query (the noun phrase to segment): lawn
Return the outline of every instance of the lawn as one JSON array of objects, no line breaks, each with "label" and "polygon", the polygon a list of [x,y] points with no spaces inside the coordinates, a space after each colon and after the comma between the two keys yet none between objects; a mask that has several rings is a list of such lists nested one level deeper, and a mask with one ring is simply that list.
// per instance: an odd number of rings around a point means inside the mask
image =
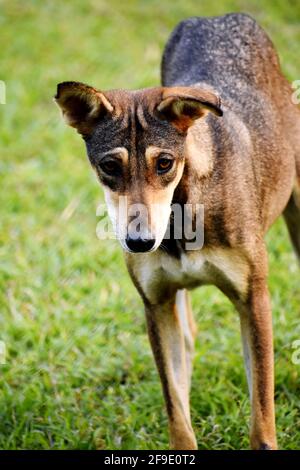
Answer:
[{"label": "lawn", "polygon": [[[177,22],[188,16],[221,14],[232,11],[245,11],[253,15],[268,31],[279,51],[284,71],[291,80],[300,79],[300,0],[167,0],[121,0],[26,1],[0,1],[0,40],[1,60],[0,79],[6,83],[6,104],[0,104],[1,123],[0,136],[0,339],[7,347],[6,362],[0,366],[0,449],[166,449],[168,445],[167,422],[160,386],[147,338],[142,304],[127,275],[120,247],[116,241],[99,241],[96,236],[96,207],[102,199],[102,192],[88,164],[81,138],[64,125],[52,100],[58,81],[79,80],[103,88],[139,88],[158,84],[160,59],[164,43]],[[248,421],[250,412],[241,354],[238,317],[230,303],[212,286],[193,292],[193,305],[199,327],[191,400],[193,422],[200,449],[248,449]],[[283,224],[280,219],[268,235],[270,258],[270,285],[274,312],[278,441],[281,448],[296,449],[300,447],[300,366],[292,363],[292,343],[300,338],[300,272]]]}]

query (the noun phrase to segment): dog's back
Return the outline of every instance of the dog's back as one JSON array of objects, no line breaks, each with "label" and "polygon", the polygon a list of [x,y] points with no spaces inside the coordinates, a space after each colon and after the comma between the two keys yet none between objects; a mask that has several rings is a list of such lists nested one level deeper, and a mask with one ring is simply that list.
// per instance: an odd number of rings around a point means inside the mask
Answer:
[{"label": "dog's back", "polygon": [[[185,85],[212,88],[221,98],[225,110],[223,120],[217,120],[212,115],[208,117],[216,153],[222,158],[217,167],[217,185],[211,187],[218,200],[223,199],[217,188],[220,183],[225,186],[223,174],[227,182],[232,177],[232,188],[237,173],[247,175],[248,192],[255,203],[251,209],[251,219],[255,217],[254,210],[258,211],[264,221],[263,230],[267,229],[284,208],[288,200],[292,183],[296,172],[300,180],[300,109],[291,102],[292,88],[281,72],[278,56],[272,42],[262,28],[249,15],[237,13],[218,17],[205,18],[195,17],[183,21],[174,30],[166,46],[163,56],[161,73],[163,86]],[[231,206],[236,195],[231,191]],[[244,182],[236,180],[237,186],[242,187]],[[211,196],[209,201],[205,201],[208,207],[211,202]],[[226,212],[226,207],[221,210]]]},{"label": "dog's back", "polygon": [[256,21],[246,14],[235,13],[223,16],[207,18],[195,17],[182,21],[174,30],[165,48],[162,61],[162,83],[166,86],[172,86],[180,84],[191,85],[200,82],[208,83],[222,93],[223,98],[232,99],[238,103],[245,98],[243,95],[248,87],[263,88],[272,92],[274,84],[270,79],[274,72],[278,76],[279,63],[277,54],[270,39]]}]

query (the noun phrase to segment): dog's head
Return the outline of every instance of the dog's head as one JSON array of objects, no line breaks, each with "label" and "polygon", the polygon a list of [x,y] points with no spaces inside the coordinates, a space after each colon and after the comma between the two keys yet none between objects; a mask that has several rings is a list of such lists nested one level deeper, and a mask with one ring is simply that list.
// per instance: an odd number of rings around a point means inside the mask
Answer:
[{"label": "dog's head", "polygon": [[[115,90],[104,92],[78,82],[65,82],[58,85],[57,94],[55,100],[62,110],[65,120],[81,134],[85,141],[89,158],[103,186],[109,214],[124,249],[131,252],[154,251],[161,243],[166,231],[170,215],[173,193],[182,176],[184,167],[184,147],[186,135],[190,126],[209,111],[217,115],[222,115],[219,99],[214,93],[200,88],[186,87],[159,87],[135,91]],[[120,196],[126,196],[126,210],[120,210]]]}]

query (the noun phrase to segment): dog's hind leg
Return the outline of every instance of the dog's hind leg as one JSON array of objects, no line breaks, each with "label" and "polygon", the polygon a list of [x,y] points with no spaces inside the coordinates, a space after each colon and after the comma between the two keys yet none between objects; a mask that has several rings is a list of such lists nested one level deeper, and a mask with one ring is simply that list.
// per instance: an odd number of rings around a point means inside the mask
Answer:
[{"label": "dog's hind leg", "polygon": [[180,450],[197,449],[197,443],[191,426],[189,400],[189,373],[187,369],[186,350],[186,340],[176,302],[175,296],[162,304],[146,305],[145,307],[149,337],[152,348],[161,380],[169,419],[170,439],[170,445],[172,449]]},{"label": "dog's hind leg", "polygon": [[188,291],[184,289],[177,291],[176,298],[176,304],[183,331],[185,343],[186,360],[186,364],[189,383],[189,387],[191,383],[192,368],[193,366],[194,344],[197,330],[193,315],[191,303],[190,296]]},{"label": "dog's hind leg", "polygon": [[286,208],[284,212],[284,217],[286,222],[290,237],[292,242],[299,261],[300,263],[300,176],[299,179],[299,183],[293,192],[288,203]]}]

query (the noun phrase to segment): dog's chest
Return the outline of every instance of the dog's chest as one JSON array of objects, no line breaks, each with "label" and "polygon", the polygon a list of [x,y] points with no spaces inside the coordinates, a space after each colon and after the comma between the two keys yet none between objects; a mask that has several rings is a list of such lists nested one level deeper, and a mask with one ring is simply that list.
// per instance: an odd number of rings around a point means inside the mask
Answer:
[{"label": "dog's chest", "polygon": [[139,283],[146,294],[150,296],[163,285],[170,284],[180,289],[185,288],[189,289],[206,284],[220,285],[225,284],[229,284],[237,291],[241,293],[245,292],[247,288],[247,282],[249,270],[248,264],[243,256],[235,250],[218,248],[214,249],[204,249],[181,254],[180,258],[173,257],[163,252],[155,252],[144,257],[134,271]]},{"label": "dog's chest", "polygon": [[163,255],[161,258],[161,269],[165,280],[179,285],[183,287],[192,287],[195,285],[200,285],[209,282],[211,267],[208,258],[205,253],[200,252],[196,255],[186,254],[182,254],[179,259]]}]

